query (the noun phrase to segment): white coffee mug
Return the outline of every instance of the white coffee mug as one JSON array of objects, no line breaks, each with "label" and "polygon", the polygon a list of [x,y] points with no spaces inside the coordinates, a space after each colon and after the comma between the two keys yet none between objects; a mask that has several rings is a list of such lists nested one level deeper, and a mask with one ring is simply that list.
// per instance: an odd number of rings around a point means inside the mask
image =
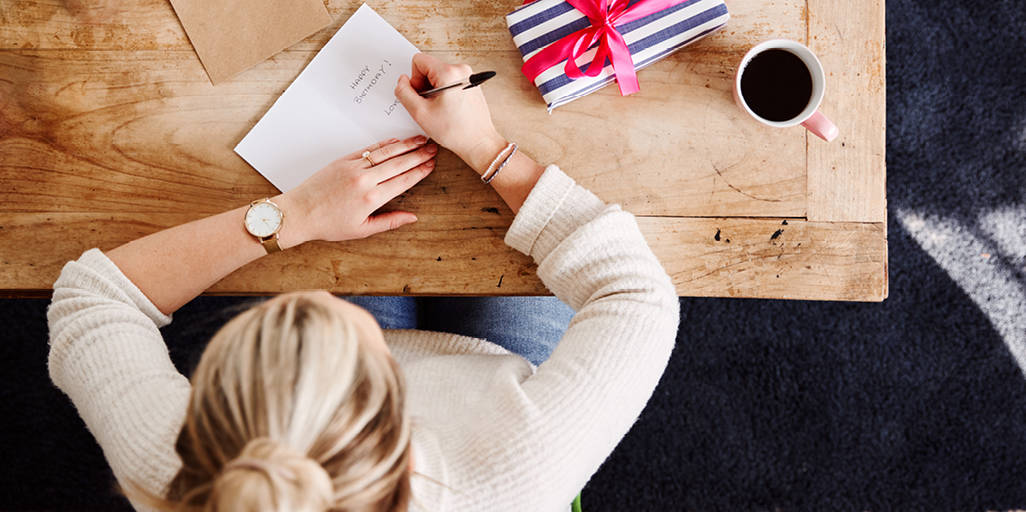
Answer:
[{"label": "white coffee mug", "polygon": [[[733,91],[735,103],[757,121],[770,127],[790,127],[800,124],[819,137],[829,142],[836,138],[839,132],[835,124],[818,110],[824,96],[825,88],[825,75],[822,65],[816,55],[804,45],[793,40],[777,39],[760,43],[747,52],[738,67]],[[784,121],[774,121],[766,119],[756,114],[746,102],[741,92],[741,78],[748,65],[755,56],[772,49],[786,50],[802,60],[809,72],[812,80],[812,92],[807,106],[794,118]]]}]

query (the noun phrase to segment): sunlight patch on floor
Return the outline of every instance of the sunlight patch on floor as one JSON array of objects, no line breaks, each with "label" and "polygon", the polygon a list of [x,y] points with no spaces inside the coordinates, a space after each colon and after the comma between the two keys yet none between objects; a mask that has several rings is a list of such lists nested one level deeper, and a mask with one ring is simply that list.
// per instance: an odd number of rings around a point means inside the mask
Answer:
[{"label": "sunlight patch on floor", "polygon": [[970,297],[984,313],[1005,342],[1024,374],[1026,374],[1026,286],[1015,277],[1016,270],[1022,271],[1026,249],[1026,206],[1010,206],[988,212],[980,216],[977,227],[970,227],[955,219],[932,215],[925,215],[915,211],[901,209],[897,210],[897,221],[909,232],[920,247],[929,254]]}]

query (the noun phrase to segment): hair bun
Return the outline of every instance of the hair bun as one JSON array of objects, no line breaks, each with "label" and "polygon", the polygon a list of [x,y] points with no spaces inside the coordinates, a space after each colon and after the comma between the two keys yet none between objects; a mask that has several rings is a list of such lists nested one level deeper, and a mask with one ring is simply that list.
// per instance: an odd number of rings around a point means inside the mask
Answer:
[{"label": "hair bun", "polygon": [[214,481],[207,506],[212,511],[324,511],[331,505],[333,497],[333,486],[329,475],[319,463],[270,439],[258,438],[250,441],[236,458],[228,462]]}]

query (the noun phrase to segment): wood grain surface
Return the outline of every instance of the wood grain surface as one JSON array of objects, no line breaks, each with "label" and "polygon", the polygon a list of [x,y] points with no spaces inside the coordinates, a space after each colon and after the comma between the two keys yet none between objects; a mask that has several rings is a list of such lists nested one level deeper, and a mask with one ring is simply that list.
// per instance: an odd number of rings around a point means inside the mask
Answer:
[{"label": "wood grain surface", "polygon": [[[502,16],[520,2],[381,1],[372,6],[423,51],[500,72],[484,89],[500,130],[542,163],[555,163],[606,201],[617,202],[638,215],[647,236],[683,295],[879,300],[886,296],[886,238],[883,205],[883,126],[875,128],[884,99],[882,71],[877,89],[863,87],[857,68],[829,80],[824,110],[865,107],[872,112],[845,117],[859,129],[841,133],[845,144],[817,145],[800,129],[771,129],[753,122],[733,106],[730,92],[736,64],[749,47],[768,38],[818,39],[825,10],[860,11],[853,24],[870,24],[878,12],[882,31],[882,1],[845,7],[822,0],[727,1],[732,16],[727,28],[639,72],[643,92],[623,99],[611,86],[548,114],[536,89],[518,72],[522,61],[510,39]],[[97,18],[71,13],[60,0],[5,0],[0,3],[0,287],[10,294],[39,293],[50,287],[62,264],[93,245],[105,249],[168,226],[235,207],[277,191],[231,150],[359,4],[329,0],[335,24],[225,83],[212,86],[167,2],[150,0],[111,1],[112,11]],[[416,212],[422,221],[399,232],[343,245],[313,244],[248,265],[214,287],[212,293],[263,293],[300,288],[328,288],[341,293],[395,294],[544,294],[529,260],[501,243],[512,216],[496,195],[450,153],[442,152],[434,175],[391,205]],[[827,68],[870,65],[873,47],[855,25],[813,44]],[[786,217],[793,246],[768,239]],[[729,246],[712,238],[717,229],[734,233]],[[813,208],[819,220],[851,223],[805,223]],[[827,165],[843,170],[814,176]],[[855,178],[831,185],[844,172]]]},{"label": "wood grain surface", "polygon": [[[102,17],[88,17],[68,6],[68,0],[5,0],[0,6],[0,49],[169,50],[193,50],[169,2],[158,0],[106,0],[109,7]],[[368,4],[421,50],[450,51],[506,51],[515,49],[504,19],[506,14],[523,4],[523,0],[497,1],[379,0]],[[742,55],[751,46],[762,40],[779,37],[805,41],[808,12],[805,0],[774,0],[767,2],[728,0],[731,22],[724,32],[706,39],[703,44]],[[349,0],[326,0],[326,5],[334,20],[333,24],[289,49],[316,52],[358,8],[362,2]]]},{"label": "wood grain surface", "polygon": [[[97,205],[93,198],[135,188],[143,194],[123,199],[138,202],[138,207],[115,206],[132,211],[195,209],[202,212],[222,211],[229,201],[271,193],[274,188],[231,150],[311,58],[315,52],[286,52],[227,83],[213,87],[191,51],[153,51],[13,50],[0,53],[0,74],[11,80],[0,85],[13,101],[2,110],[8,135],[0,141],[0,180],[64,195],[57,208],[64,211],[92,211],[116,207]],[[621,99],[615,87],[605,89],[548,115],[536,90],[517,72],[522,61],[516,52],[438,52],[438,56],[496,70],[501,74],[485,88],[499,128],[539,161],[559,163],[572,176],[607,201],[618,202],[640,215],[708,216],[805,216],[804,140],[783,131],[764,130],[731,108],[730,79],[717,77],[718,64],[705,62],[668,63],[647,73],[644,93]],[[13,194],[0,209],[53,209],[51,197]],[[454,177],[466,166],[452,159],[435,173]],[[743,148],[726,152],[722,140],[743,139]],[[688,124],[669,112],[694,112]],[[38,172],[28,175],[21,170],[28,165]],[[92,195],[79,195],[81,187],[89,187]],[[675,95],[683,86],[689,93]]]},{"label": "wood grain surface", "polygon": [[[886,244],[882,225],[863,223],[811,223],[800,220],[641,217],[638,224],[682,295],[850,300],[882,300],[886,295]],[[321,288],[348,294],[383,294],[434,295],[438,294],[513,295],[548,294],[529,258],[504,246],[501,239],[513,216],[508,210],[485,210],[472,218],[439,214],[421,215],[417,230],[406,227],[368,240],[339,243],[310,243],[285,253],[269,255],[232,274],[213,287],[210,292],[268,294],[283,291]],[[13,280],[27,289],[42,291],[50,287],[65,263],[90,246],[108,250],[132,239],[198,218],[181,214],[145,213],[132,214],[20,213],[8,215],[0,233],[5,240],[30,240],[41,231],[55,238],[77,241],[54,248],[36,244],[1,254],[3,284]]]},{"label": "wood grain surface", "polygon": [[839,126],[840,136],[830,144],[813,137],[809,137],[808,158],[808,220],[820,221],[886,222],[886,154],[885,49],[884,0],[868,0],[859,2],[857,10],[850,8],[850,3],[837,0],[809,0],[810,8],[824,15],[811,17],[809,25],[809,46],[819,57],[827,74],[827,90],[821,109]]}]

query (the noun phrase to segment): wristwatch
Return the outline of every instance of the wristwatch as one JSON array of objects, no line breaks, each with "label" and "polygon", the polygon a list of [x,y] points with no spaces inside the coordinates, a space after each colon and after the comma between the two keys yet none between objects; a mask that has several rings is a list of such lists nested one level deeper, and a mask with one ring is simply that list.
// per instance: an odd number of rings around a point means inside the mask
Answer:
[{"label": "wristwatch", "polygon": [[283,224],[284,213],[279,206],[268,198],[252,201],[245,215],[244,222],[245,229],[261,242],[268,254],[281,251],[277,236]]}]

